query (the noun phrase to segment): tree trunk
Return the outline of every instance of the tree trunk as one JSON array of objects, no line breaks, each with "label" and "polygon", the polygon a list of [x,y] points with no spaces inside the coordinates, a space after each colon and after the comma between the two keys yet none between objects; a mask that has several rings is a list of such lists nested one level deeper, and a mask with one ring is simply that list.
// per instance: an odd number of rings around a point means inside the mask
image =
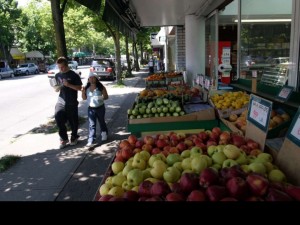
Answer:
[{"label": "tree trunk", "polygon": [[126,57],[127,65],[128,65],[127,67],[127,71],[130,77],[132,75],[131,70],[131,63],[129,55],[129,51],[128,40],[128,36],[125,36],[125,41],[126,53]]},{"label": "tree trunk", "polygon": [[60,8],[60,0],[50,0],[51,2],[51,6],[52,16],[55,32],[56,43],[57,53],[57,57],[63,56],[66,57],[68,56],[67,53],[66,43],[65,36],[64,24],[63,19],[63,15],[66,3],[67,3],[67,0],[64,0],[63,5],[62,3],[62,8]]},{"label": "tree trunk", "polygon": [[138,62],[138,54],[136,44],[136,42],[133,42],[133,47],[135,52],[134,59],[134,66],[136,70],[136,71],[140,71],[139,65]]},{"label": "tree trunk", "polygon": [[141,62],[143,62],[144,61],[143,56],[143,42],[140,42],[140,52]]}]

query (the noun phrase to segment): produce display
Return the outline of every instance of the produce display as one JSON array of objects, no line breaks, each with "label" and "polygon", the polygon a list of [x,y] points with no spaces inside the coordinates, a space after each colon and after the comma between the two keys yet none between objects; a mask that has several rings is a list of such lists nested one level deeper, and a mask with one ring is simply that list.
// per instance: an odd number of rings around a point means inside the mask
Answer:
[{"label": "produce display", "polygon": [[250,96],[246,93],[241,91],[233,92],[229,91],[231,92],[225,92],[224,94],[220,95],[221,94],[216,94],[210,97],[211,100],[215,107],[220,110],[230,109],[235,110],[240,109],[248,105]]},{"label": "produce display", "polygon": [[222,130],[218,126],[212,129],[200,132],[196,134],[190,134],[171,132],[167,134],[148,135],[141,138],[131,135],[127,139],[120,141],[114,160],[110,168],[111,172],[100,185],[97,201],[296,201],[300,200],[300,188],[288,183],[286,176],[273,162],[272,156],[259,150],[259,144],[250,139],[246,139],[242,136]]}]

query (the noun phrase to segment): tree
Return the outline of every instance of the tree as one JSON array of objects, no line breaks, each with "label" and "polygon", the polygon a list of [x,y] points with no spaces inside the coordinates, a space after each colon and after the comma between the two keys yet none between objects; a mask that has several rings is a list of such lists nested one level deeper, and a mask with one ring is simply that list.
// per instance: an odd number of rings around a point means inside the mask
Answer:
[{"label": "tree", "polygon": [[0,0],[0,19],[1,23],[0,28],[0,59],[2,58],[7,60],[10,62],[12,58],[11,57],[9,51],[10,49],[13,45],[15,38],[14,39],[15,30],[17,29],[18,25],[18,18],[20,17],[21,11],[21,10],[17,8],[17,2],[14,0]]}]

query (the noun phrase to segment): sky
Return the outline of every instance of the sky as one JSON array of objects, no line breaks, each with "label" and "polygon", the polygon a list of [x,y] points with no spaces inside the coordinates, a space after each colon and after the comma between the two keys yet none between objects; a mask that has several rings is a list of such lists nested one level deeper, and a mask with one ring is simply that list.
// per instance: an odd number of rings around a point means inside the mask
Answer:
[{"label": "sky", "polygon": [[18,5],[19,7],[22,6],[26,5],[30,0],[16,0],[18,1]]}]

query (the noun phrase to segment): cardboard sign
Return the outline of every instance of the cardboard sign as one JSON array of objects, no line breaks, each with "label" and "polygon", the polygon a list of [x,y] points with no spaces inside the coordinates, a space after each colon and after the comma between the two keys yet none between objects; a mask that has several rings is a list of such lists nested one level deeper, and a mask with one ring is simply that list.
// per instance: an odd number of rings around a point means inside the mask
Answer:
[{"label": "cardboard sign", "polygon": [[297,112],[290,126],[288,131],[287,136],[291,141],[299,147],[300,147],[300,107],[299,107]]},{"label": "cardboard sign", "polygon": [[294,88],[290,86],[283,86],[276,97],[278,99],[285,102],[286,101],[288,100],[291,95],[291,92],[292,94]]},{"label": "cardboard sign", "polygon": [[265,132],[269,131],[268,130],[269,125],[270,115],[272,108],[272,102],[252,94],[250,96],[250,100],[248,113],[247,120],[254,124],[257,127]]}]

